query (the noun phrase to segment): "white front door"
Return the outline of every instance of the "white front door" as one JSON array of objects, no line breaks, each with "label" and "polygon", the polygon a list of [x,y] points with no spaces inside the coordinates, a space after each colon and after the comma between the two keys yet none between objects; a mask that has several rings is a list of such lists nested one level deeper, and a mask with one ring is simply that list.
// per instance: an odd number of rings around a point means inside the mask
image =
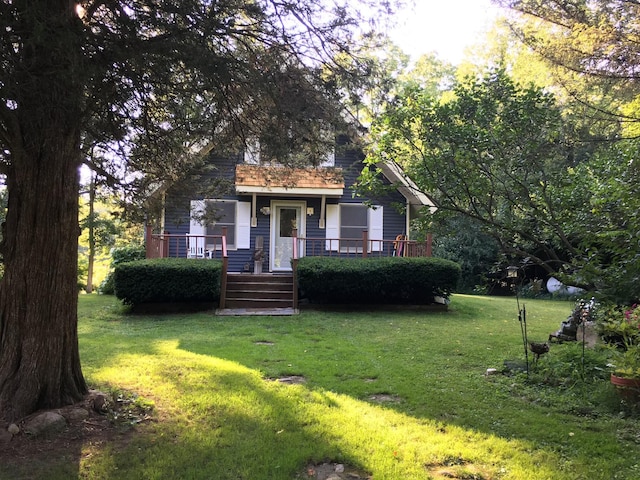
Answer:
[{"label": "white front door", "polygon": [[[297,228],[299,237],[304,237],[305,233],[305,224],[306,202],[284,201],[277,201],[275,200],[271,202],[271,213],[270,266],[270,271],[291,271],[291,260],[293,256],[293,231]],[[302,256],[302,252],[298,252],[298,256]]]}]

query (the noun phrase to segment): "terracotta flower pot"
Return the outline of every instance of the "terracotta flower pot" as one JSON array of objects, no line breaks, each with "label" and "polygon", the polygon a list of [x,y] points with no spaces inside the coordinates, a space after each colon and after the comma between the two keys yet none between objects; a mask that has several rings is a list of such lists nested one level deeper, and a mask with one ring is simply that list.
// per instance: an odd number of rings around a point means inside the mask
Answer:
[{"label": "terracotta flower pot", "polygon": [[616,375],[612,373],[611,376],[610,381],[624,398],[629,399],[640,400],[640,378],[631,378],[621,377]]}]

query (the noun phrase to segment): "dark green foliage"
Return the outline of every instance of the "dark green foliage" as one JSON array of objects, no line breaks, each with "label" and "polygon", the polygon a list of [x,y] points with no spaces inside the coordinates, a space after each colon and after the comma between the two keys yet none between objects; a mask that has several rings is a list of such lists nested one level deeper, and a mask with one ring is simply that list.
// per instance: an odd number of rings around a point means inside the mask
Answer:
[{"label": "dark green foliage", "polygon": [[114,248],[111,250],[112,262],[113,266],[132,261],[144,259],[146,254],[144,245],[131,245],[122,247]]},{"label": "dark green foliage", "polygon": [[605,348],[589,348],[583,349],[581,342],[569,342],[561,344],[555,344],[551,346],[550,353],[542,357],[532,369],[531,382],[552,386],[570,388],[583,383],[593,383],[609,379],[610,371],[604,367],[608,362],[610,352]]},{"label": "dark green foliage", "polygon": [[144,245],[130,245],[128,246],[113,248],[111,252],[112,261],[111,265],[112,269],[104,280],[100,286],[99,290],[101,294],[112,295],[115,293],[114,278],[114,274],[113,270],[117,265],[132,261],[145,259],[146,254]]},{"label": "dark green foliage", "polygon": [[192,259],[148,259],[124,263],[117,265],[114,272],[115,295],[127,305],[136,305],[150,303],[179,302],[217,302],[220,296],[220,280],[222,263],[218,261],[207,261]]},{"label": "dark green foliage", "polygon": [[459,215],[448,219],[442,223],[434,226],[434,254],[442,258],[448,259],[460,264],[462,273],[456,292],[461,293],[474,293],[478,291],[490,291],[492,286],[489,280],[492,271],[499,260],[499,244],[482,230],[482,225],[468,217]]},{"label": "dark green foliage", "polygon": [[461,271],[459,265],[451,261],[435,258],[381,258],[351,259],[327,257],[306,257],[299,260],[298,269],[298,285],[303,296],[307,298],[313,303],[360,304],[432,304],[435,296],[447,297],[456,287]]},{"label": "dark green foliage", "polygon": [[465,217],[483,233],[491,236],[500,247],[501,252],[511,257],[526,258],[549,273],[557,272],[566,264],[569,254],[577,254],[574,243],[566,232],[566,221],[585,205],[585,197],[568,198],[563,196],[576,180],[567,176],[568,163],[563,119],[554,97],[543,90],[530,85],[521,85],[512,80],[504,69],[488,70],[482,78],[468,78],[455,85],[453,99],[441,100],[418,88],[407,88],[371,127],[376,147],[369,152],[368,162],[375,163],[390,157],[402,165],[421,191],[428,195],[438,208],[428,219],[443,229],[453,219]]}]

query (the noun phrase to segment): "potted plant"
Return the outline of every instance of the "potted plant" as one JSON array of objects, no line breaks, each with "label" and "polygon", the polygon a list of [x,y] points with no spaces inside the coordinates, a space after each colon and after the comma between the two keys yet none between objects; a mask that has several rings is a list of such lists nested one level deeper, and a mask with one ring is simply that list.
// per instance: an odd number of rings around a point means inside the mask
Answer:
[{"label": "potted plant", "polygon": [[619,310],[621,314],[616,317],[612,316],[607,319],[604,326],[603,338],[616,347],[613,369],[611,376],[611,383],[617,387],[624,396],[636,398],[640,396],[640,305],[634,305],[630,307]]},{"label": "potted plant", "polygon": [[261,247],[260,249],[256,249],[253,254],[254,268],[254,273],[258,274],[262,273],[262,269],[263,263],[265,256],[264,251]]},{"label": "potted plant", "polygon": [[596,318],[599,335],[605,343],[619,347],[623,350],[628,345],[640,343],[640,332],[639,327],[640,321],[640,308],[637,304],[630,307],[625,307],[610,304],[608,305],[600,305],[596,312]]}]

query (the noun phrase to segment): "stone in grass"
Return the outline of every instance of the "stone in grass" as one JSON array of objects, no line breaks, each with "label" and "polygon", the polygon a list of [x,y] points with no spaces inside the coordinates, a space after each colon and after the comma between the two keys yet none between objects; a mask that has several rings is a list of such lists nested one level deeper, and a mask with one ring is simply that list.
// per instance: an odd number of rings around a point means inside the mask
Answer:
[{"label": "stone in grass", "polygon": [[79,422],[86,419],[89,415],[89,411],[85,408],[73,408],[60,412],[66,419],[69,423]]},{"label": "stone in grass", "polygon": [[277,381],[281,383],[288,384],[302,384],[306,383],[306,378],[302,376],[294,375],[290,376],[289,376],[278,378]]},{"label": "stone in grass", "polygon": [[309,465],[303,475],[298,477],[307,480],[370,480],[371,476],[351,466],[340,463],[332,463],[328,462],[326,463]]},{"label": "stone in grass", "polygon": [[378,403],[400,403],[402,400],[402,398],[396,395],[385,393],[381,393],[379,394],[375,394],[368,397],[369,400]]},{"label": "stone in grass", "polygon": [[66,419],[60,414],[51,411],[47,411],[35,416],[26,423],[24,427],[24,432],[34,436],[41,436],[59,433],[65,429],[67,425]]}]

